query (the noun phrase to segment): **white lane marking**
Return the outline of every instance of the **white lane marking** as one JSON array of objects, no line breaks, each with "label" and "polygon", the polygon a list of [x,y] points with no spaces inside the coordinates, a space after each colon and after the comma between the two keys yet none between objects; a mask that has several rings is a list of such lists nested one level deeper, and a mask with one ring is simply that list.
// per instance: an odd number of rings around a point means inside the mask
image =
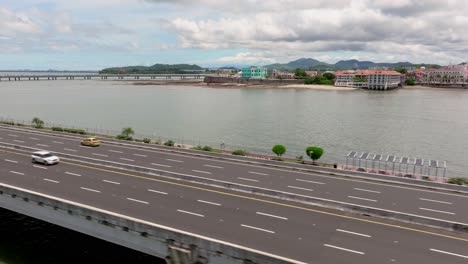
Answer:
[{"label": "white lane marking", "polygon": [[122,151],[112,150],[108,150],[109,152],[118,153],[124,153]]},{"label": "white lane marking", "polygon": [[69,172],[65,172],[65,174],[76,176],[81,177],[79,176],[83,176],[82,175],[74,173]]},{"label": "white lane marking", "polygon": [[463,258],[468,259],[468,256],[463,255],[450,252],[440,250],[436,249],[432,249],[432,248],[429,250],[436,252],[445,254],[459,257]]},{"label": "white lane marking", "polygon": [[300,187],[292,186],[288,186],[286,187],[296,189],[308,191],[313,191],[313,189],[309,189]]},{"label": "white lane marking", "polygon": [[172,166],[168,165],[161,164],[155,163],[150,163],[153,165],[162,167],[166,167],[170,168]]},{"label": "white lane marking", "polygon": [[59,183],[61,182],[53,180],[45,178],[42,180],[55,183]]},{"label": "white lane marking", "polygon": [[182,163],[185,161],[171,159],[165,159],[168,161],[177,162]]},{"label": "white lane marking", "polygon": [[352,188],[355,190],[361,191],[365,192],[376,193],[380,194],[382,192],[378,191],[371,190],[358,188]]},{"label": "white lane marking", "polygon": [[352,196],[348,196],[348,198],[350,198],[355,199],[368,201],[372,202],[376,202],[379,200],[376,200],[364,198]]},{"label": "white lane marking", "polygon": [[168,195],[168,193],[154,190],[150,189],[148,189],[149,192],[160,193],[158,194]]},{"label": "white lane marking", "polygon": [[92,155],[106,157],[108,157],[108,155],[96,153],[92,153]]},{"label": "white lane marking", "polygon": [[76,152],[77,150],[72,149],[64,148],[64,150],[69,151]]},{"label": "white lane marking", "polygon": [[435,212],[446,214],[455,215],[456,213],[449,212],[445,211],[435,210],[434,209],[422,208],[421,207],[418,209],[423,210]]},{"label": "white lane marking", "polygon": [[257,180],[251,179],[240,177],[238,177],[238,179],[254,182],[260,182]]},{"label": "white lane marking", "polygon": [[210,165],[202,165],[207,167],[214,168],[222,169],[225,167]]},{"label": "white lane marking", "polygon": [[186,211],[182,210],[177,209],[179,210],[176,211],[183,213],[189,214],[201,217],[206,217],[203,215],[199,214]]},{"label": "white lane marking", "polygon": [[10,173],[21,175],[24,175],[24,173],[14,171],[10,171]]},{"label": "white lane marking", "polygon": [[60,144],[65,144],[62,142],[56,141],[52,141],[53,143]]},{"label": "white lane marking", "polygon": [[259,175],[264,175],[264,176],[269,174],[257,172],[252,171],[248,171],[248,173]]},{"label": "white lane marking", "polygon": [[447,202],[436,200],[429,199],[423,198],[419,198],[419,200],[427,201],[432,202],[444,204],[451,204],[449,205],[453,204],[451,202]]},{"label": "white lane marking", "polygon": [[288,220],[288,218],[274,215],[260,212],[256,212],[256,214],[267,216],[280,219],[284,220]]},{"label": "white lane marking", "polygon": [[130,161],[132,162],[136,160],[134,160],[125,158],[120,158],[121,160]]},{"label": "white lane marking", "polygon": [[37,146],[48,147],[50,146],[43,144],[36,144]]},{"label": "white lane marking", "polygon": [[199,202],[213,205],[220,206],[221,206],[221,204],[207,201],[201,200],[196,200]]},{"label": "white lane marking", "polygon": [[41,139],[30,137],[29,139],[38,141],[39,140]]},{"label": "white lane marking", "polygon": [[33,165],[33,167],[34,167],[42,169],[48,169],[48,168],[43,166]]},{"label": "white lane marking", "polygon": [[357,251],[344,248],[335,246],[328,244],[324,244],[324,246],[337,249],[353,253],[364,255],[366,253],[362,252]]},{"label": "white lane marking", "polygon": [[13,137],[18,137],[18,135],[10,134],[7,135]]},{"label": "white lane marking", "polygon": [[346,233],[355,235],[359,236],[366,237],[370,238],[371,236],[369,235],[358,233],[345,230],[340,229],[336,229],[336,231]]},{"label": "white lane marking", "polygon": [[205,174],[213,174],[210,172],[197,170],[193,170],[191,171]]},{"label": "white lane marking", "polygon": [[12,140],[15,142],[22,143],[26,143],[24,141],[20,140]]},{"label": "white lane marking", "polygon": [[82,187],[80,187],[81,189],[93,192],[100,193],[101,193],[101,191],[88,188]]},{"label": "white lane marking", "polygon": [[274,234],[276,232],[272,231],[265,229],[260,228],[247,225],[241,224],[242,227],[244,227],[252,229],[261,231]]},{"label": "white lane marking", "polygon": [[121,183],[117,182],[106,180],[101,180],[104,182],[118,185]]},{"label": "white lane marking", "polygon": [[145,204],[149,204],[149,202],[139,200],[131,198],[125,198],[128,200],[136,202]]},{"label": "white lane marking", "polygon": [[14,163],[18,163],[18,162],[13,160],[5,159],[6,162]]},{"label": "white lane marking", "polygon": [[135,156],[143,157],[147,157],[147,155],[139,154],[132,154]]},{"label": "white lane marking", "polygon": [[317,184],[323,185],[327,183],[313,181],[301,179],[296,179],[296,181],[298,181]]},{"label": "white lane marking", "polygon": [[94,147],[80,145],[81,148],[86,148],[91,149]]}]

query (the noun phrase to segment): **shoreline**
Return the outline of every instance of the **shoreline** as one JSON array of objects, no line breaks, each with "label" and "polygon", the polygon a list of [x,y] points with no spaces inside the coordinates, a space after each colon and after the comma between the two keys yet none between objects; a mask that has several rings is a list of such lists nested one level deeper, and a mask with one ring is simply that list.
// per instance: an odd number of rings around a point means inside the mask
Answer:
[{"label": "shoreline", "polygon": [[339,87],[328,85],[321,85],[291,84],[287,85],[281,84],[270,84],[266,85],[262,84],[250,84],[228,83],[213,83],[209,84],[202,81],[204,80],[142,80],[138,81],[133,81],[127,82],[127,84],[134,85],[143,85],[141,86],[150,85],[168,85],[191,86],[213,88],[251,88],[255,89],[259,88],[264,89],[293,89],[318,90],[341,91],[350,91],[357,90],[357,88]]}]

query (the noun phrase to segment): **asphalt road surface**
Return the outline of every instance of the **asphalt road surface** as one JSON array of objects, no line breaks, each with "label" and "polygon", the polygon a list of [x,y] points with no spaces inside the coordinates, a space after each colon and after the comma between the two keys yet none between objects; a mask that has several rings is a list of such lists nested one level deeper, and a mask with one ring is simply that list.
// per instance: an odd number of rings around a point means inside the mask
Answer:
[{"label": "asphalt road surface", "polygon": [[[468,263],[468,235],[449,232],[416,226],[397,224],[385,220],[342,215],[338,212],[297,203],[281,201],[179,181],[165,180],[142,174],[124,172],[92,166],[85,166],[65,161],[53,166],[47,166],[31,163],[30,156],[16,151],[0,149],[0,182],[84,204],[151,222],[217,239],[307,263],[423,263],[427,264],[454,263]],[[103,153],[118,150],[124,152],[124,148],[104,147],[87,151]],[[36,141],[53,146],[52,141],[67,141],[63,139],[48,139],[42,138]],[[212,161],[203,161],[198,166],[219,164]],[[265,169],[255,168],[256,172],[273,172]],[[122,157],[128,157],[133,154],[126,150]],[[161,162],[167,156],[161,156],[156,162]],[[72,147],[64,143],[61,148]],[[75,149],[84,150],[75,144]],[[144,152],[133,150],[138,155]],[[246,166],[245,170],[255,170]]]}]

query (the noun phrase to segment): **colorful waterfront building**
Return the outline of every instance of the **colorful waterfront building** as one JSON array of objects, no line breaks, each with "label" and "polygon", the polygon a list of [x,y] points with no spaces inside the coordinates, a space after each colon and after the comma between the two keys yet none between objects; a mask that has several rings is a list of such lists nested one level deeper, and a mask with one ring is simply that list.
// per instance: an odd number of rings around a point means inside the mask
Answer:
[{"label": "colorful waterfront building", "polygon": [[242,78],[249,78],[262,79],[267,78],[268,74],[268,72],[267,68],[263,67],[252,66],[250,67],[242,68]]},{"label": "colorful waterfront building", "polygon": [[424,71],[423,78],[422,82],[432,84],[462,84],[468,82],[468,69],[467,64],[463,64],[459,65],[454,65],[437,69],[428,69]]},{"label": "colorful waterfront building", "polygon": [[348,71],[336,72],[336,77],[335,86],[347,87],[362,88],[372,90],[387,90],[394,89],[400,86],[402,81],[402,74],[398,72],[391,70],[358,70],[356,71]]}]

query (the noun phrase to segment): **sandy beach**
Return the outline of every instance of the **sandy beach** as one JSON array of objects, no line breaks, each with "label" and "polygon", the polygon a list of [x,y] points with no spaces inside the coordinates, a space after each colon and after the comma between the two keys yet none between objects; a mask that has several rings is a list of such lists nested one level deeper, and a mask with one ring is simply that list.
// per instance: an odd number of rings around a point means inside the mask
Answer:
[{"label": "sandy beach", "polygon": [[234,83],[214,83],[208,84],[200,80],[148,80],[132,81],[127,83],[134,85],[169,85],[192,86],[202,86],[210,88],[253,88],[258,89],[262,88],[271,89],[307,89],[318,90],[341,91],[349,91],[356,90],[356,88],[341,87],[337,87],[328,85],[309,85],[301,84],[279,85],[271,85],[273,84],[265,85],[254,85]]}]

